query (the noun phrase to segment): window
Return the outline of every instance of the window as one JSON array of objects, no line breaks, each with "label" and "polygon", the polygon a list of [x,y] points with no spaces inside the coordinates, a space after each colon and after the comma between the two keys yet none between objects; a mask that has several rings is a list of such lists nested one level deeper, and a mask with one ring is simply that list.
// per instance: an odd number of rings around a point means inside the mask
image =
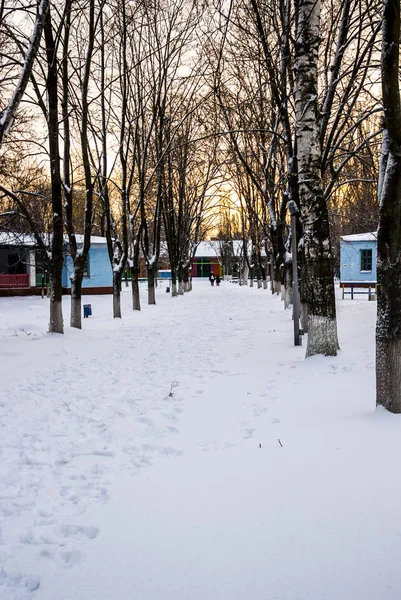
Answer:
[{"label": "window", "polygon": [[371,272],[372,270],[372,249],[365,249],[360,251],[361,253],[361,265],[360,270],[362,271],[366,271]]}]

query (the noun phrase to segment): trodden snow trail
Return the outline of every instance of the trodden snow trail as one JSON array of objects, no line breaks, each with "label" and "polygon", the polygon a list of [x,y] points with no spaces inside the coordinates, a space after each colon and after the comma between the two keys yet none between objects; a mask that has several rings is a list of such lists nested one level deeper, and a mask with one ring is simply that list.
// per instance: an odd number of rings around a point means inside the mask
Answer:
[{"label": "trodden snow trail", "polygon": [[[47,315],[39,298],[0,302],[3,364],[1,378],[0,598],[7,600],[201,600],[331,599],[398,600],[401,593],[401,577],[395,557],[401,552],[401,519],[398,508],[399,485],[391,476],[391,460],[400,446],[400,420],[374,409],[374,302],[339,302],[340,337],[343,350],[337,358],[315,357],[304,361],[304,348],[293,348],[291,315],[269,291],[244,288],[225,282],[218,288],[197,280],[192,293],[172,300],[159,288],[156,306],[144,307],[140,314],[129,312],[130,294],[123,294],[123,321],[109,318],[111,298],[92,298],[94,318],[84,322],[83,332],[67,331],[65,337],[44,335]],[[381,513],[382,497],[386,497],[386,516]]]}]

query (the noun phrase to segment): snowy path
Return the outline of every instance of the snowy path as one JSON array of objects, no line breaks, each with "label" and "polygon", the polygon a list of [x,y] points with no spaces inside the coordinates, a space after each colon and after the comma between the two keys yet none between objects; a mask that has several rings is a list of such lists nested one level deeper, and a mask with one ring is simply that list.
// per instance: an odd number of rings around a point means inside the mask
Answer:
[{"label": "snowy path", "polygon": [[92,297],[93,319],[84,322],[83,332],[66,331],[66,336],[45,336],[48,301],[37,298],[0,300],[0,432],[0,598],[6,600],[293,600],[339,599],[394,600],[401,598],[401,574],[398,564],[401,548],[400,482],[392,476],[401,444],[400,419],[374,409],[374,302],[339,302],[341,354],[335,359],[315,358],[304,361],[304,348],[293,348],[291,316],[269,292],[227,284],[215,289],[197,281],[191,294],[173,301],[159,289],[156,308],[144,306],[141,314],[129,313],[129,294],[124,294],[124,319],[120,323],[109,319],[110,298]]}]

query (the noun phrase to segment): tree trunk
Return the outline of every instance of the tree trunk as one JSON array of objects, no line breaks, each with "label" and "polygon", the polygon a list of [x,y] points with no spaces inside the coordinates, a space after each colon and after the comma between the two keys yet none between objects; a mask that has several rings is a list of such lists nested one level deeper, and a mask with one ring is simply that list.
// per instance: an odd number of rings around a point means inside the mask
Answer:
[{"label": "tree trunk", "polygon": [[133,310],[139,311],[141,310],[140,297],[139,286],[139,282],[138,280],[139,274],[137,269],[132,269],[132,300]]},{"label": "tree trunk", "polygon": [[302,328],[303,333],[308,333],[308,306],[306,302],[301,301],[300,312],[301,330]]},{"label": "tree trunk", "polygon": [[284,268],[285,274],[284,297],[284,305],[285,309],[290,308],[293,302],[293,290],[292,267],[292,262],[289,260],[287,260]]},{"label": "tree trunk", "polygon": [[62,288],[61,281],[62,259],[61,261],[61,268],[54,268],[50,280],[50,286],[51,290],[50,301],[50,309],[49,332],[54,333],[64,333],[63,326],[62,299]]},{"label": "tree trunk", "polygon": [[333,356],[337,354],[338,344],[335,299],[329,226],[327,206],[323,197],[321,174],[321,152],[319,128],[317,72],[321,0],[299,0],[297,18],[296,55],[295,62],[296,96],[296,128],[300,202],[304,234],[306,265],[306,282],[308,298],[309,330],[306,356],[320,354]]},{"label": "tree trunk", "polygon": [[304,247],[302,246],[299,250],[298,254],[299,260],[300,271],[299,284],[300,300],[301,304],[300,314],[301,326],[303,333],[308,333],[308,309],[307,298],[306,275],[306,265]]},{"label": "tree trunk", "polygon": [[274,272],[274,262],[273,251],[272,254],[270,261],[270,289],[272,294],[276,293],[275,292]]},{"label": "tree trunk", "polygon": [[180,295],[184,295],[184,286],[183,273],[183,269],[184,268],[180,267],[178,269],[178,294]]},{"label": "tree trunk", "polygon": [[189,272],[189,268],[184,268],[184,273],[183,277],[184,285],[184,292],[188,292],[191,291],[190,279]]},{"label": "tree trunk", "polygon": [[82,327],[82,304],[81,300],[82,296],[82,289],[83,269],[75,267],[73,273],[71,277],[71,308],[70,325],[71,327],[81,329]]},{"label": "tree trunk", "polygon": [[121,291],[122,273],[117,271],[113,271],[113,318],[121,318]]},{"label": "tree trunk", "polygon": [[48,103],[47,121],[49,136],[49,154],[51,169],[52,221],[51,257],[50,264],[50,281],[47,285],[47,294],[50,298],[49,333],[63,333],[62,296],[62,274],[64,247],[63,232],[63,214],[62,185],[60,167],[59,136],[58,99],[58,79],[55,41],[53,36],[51,14],[48,8],[45,19],[45,38],[48,69],[46,84]]},{"label": "tree trunk", "polygon": [[148,305],[155,305],[156,303],[155,292],[155,269],[153,266],[147,269],[148,285]]},{"label": "tree trunk", "polygon": [[382,52],[382,79],[383,103],[385,116],[379,186],[379,214],[377,276],[378,284],[378,292],[376,334],[376,380],[377,404],[394,413],[401,413],[401,114],[399,80],[400,1],[401,0],[389,0],[384,3]]},{"label": "tree trunk", "polygon": [[248,264],[245,264],[243,270],[242,275],[242,284],[244,285],[248,285],[248,281],[249,269],[247,265]]},{"label": "tree trunk", "polygon": [[172,292],[172,297],[176,297],[178,296],[177,287],[177,279],[176,272],[173,268],[172,271],[172,287],[171,294]]}]

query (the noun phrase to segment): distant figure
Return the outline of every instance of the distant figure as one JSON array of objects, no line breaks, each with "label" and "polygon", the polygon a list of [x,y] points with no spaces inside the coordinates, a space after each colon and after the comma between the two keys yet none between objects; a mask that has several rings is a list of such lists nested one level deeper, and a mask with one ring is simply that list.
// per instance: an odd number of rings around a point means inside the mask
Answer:
[{"label": "distant figure", "polygon": [[219,275],[217,275],[216,278],[216,286],[219,286],[221,280]]},{"label": "distant figure", "polygon": [[215,276],[213,272],[211,272],[209,276],[209,280],[211,284],[211,286],[214,286],[215,278]]}]

